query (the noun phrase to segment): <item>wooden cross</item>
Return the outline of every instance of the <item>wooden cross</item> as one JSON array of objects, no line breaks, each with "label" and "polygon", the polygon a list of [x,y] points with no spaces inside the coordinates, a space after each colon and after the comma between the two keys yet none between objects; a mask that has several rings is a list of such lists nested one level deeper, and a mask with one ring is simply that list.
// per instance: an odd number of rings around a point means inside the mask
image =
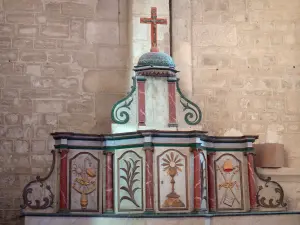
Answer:
[{"label": "wooden cross", "polygon": [[157,45],[157,24],[167,24],[167,19],[157,18],[157,8],[155,7],[151,7],[151,18],[140,18],[140,23],[151,24],[151,52],[157,52],[159,51]]}]

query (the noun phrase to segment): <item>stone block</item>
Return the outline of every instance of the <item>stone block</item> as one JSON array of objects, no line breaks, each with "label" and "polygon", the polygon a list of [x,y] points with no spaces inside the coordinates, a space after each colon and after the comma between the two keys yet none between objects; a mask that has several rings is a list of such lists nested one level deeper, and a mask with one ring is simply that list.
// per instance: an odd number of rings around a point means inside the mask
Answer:
[{"label": "stone block", "polygon": [[44,153],[46,150],[46,144],[45,140],[33,140],[31,143],[32,147],[31,148],[33,153]]},{"label": "stone block", "polygon": [[32,50],[30,51],[31,50],[26,51],[24,50],[20,52],[20,58],[22,61],[29,62],[45,62],[47,60],[47,56],[45,52],[43,51]]},{"label": "stone block", "polygon": [[93,17],[94,15],[94,9],[93,7],[89,5],[76,3],[72,2],[63,2],[62,5],[62,14],[64,15],[80,17]]},{"label": "stone block", "polygon": [[48,39],[38,39],[34,41],[34,47],[37,49],[55,49],[56,47],[56,40]]},{"label": "stone block", "polygon": [[0,24],[0,36],[5,37],[10,37],[14,36],[14,25],[8,24]]},{"label": "stone block", "polygon": [[17,32],[18,36],[23,37],[34,37],[38,34],[39,28],[38,26],[34,25],[18,25],[17,28]]},{"label": "stone block", "polygon": [[6,22],[8,23],[25,24],[30,24],[30,25],[34,23],[34,14],[32,13],[24,13],[20,12],[16,13],[15,12],[13,13],[7,13],[6,16]]},{"label": "stone block", "polygon": [[0,126],[0,135],[1,137],[5,137],[6,131],[6,127],[2,126]]},{"label": "stone block", "polygon": [[58,88],[67,89],[77,89],[79,85],[79,81],[75,78],[61,78],[56,80],[56,84]]},{"label": "stone block", "polygon": [[21,90],[20,91],[20,98],[25,99],[33,99],[46,98],[50,97],[50,90],[38,89],[23,89]]},{"label": "stone block", "polygon": [[253,145],[255,150],[256,155],[255,158],[255,164],[257,167],[268,168],[277,168],[284,167],[285,164],[284,159],[284,146],[283,144],[271,143],[268,143],[264,144],[255,144]]},{"label": "stone block", "polygon": [[1,113],[0,116],[0,125],[4,125],[4,114]]},{"label": "stone block", "polygon": [[[118,100],[122,99],[125,95],[126,94],[115,94],[97,93],[96,96],[95,103],[96,101],[96,115],[97,121],[103,121],[105,125],[105,123],[109,123],[110,121],[110,116],[111,110],[113,106]],[[108,122],[105,120],[109,119],[109,121]]]},{"label": "stone block", "polygon": [[0,49],[0,62],[2,61],[6,62],[17,61],[18,54],[17,50],[4,49]]},{"label": "stone block", "polygon": [[62,63],[67,63],[71,62],[71,55],[70,53],[62,52],[53,52],[48,54],[48,58],[49,62]]},{"label": "stone block", "polygon": [[3,2],[4,10],[11,11],[32,11],[37,12],[42,11],[43,7],[43,5],[41,1],[39,0],[3,0]]},{"label": "stone block", "polygon": [[30,145],[29,141],[23,140],[16,140],[15,143],[15,152],[18,153],[28,153],[30,150]]},{"label": "stone block", "polygon": [[123,93],[127,91],[126,89],[126,85],[124,85],[128,80],[127,76],[125,71],[117,71],[89,70],[84,74],[83,85],[83,90],[87,92],[91,92],[95,93],[99,92],[108,93]]},{"label": "stone block", "polygon": [[67,112],[71,113],[77,113],[90,114],[94,112],[94,101],[92,100],[87,100],[75,99],[77,100],[72,100],[67,102]]},{"label": "stone block", "polygon": [[0,48],[11,48],[12,43],[11,38],[5,37],[0,37]]},{"label": "stone block", "polygon": [[84,19],[73,19],[71,20],[70,29],[70,38],[73,40],[83,40],[84,38]]},{"label": "stone block", "polygon": [[49,165],[52,161],[52,156],[50,155],[32,155],[31,157],[31,161],[32,165],[36,166],[37,167],[45,167]]},{"label": "stone block", "polygon": [[128,49],[125,47],[114,47],[116,48],[110,47],[99,47],[97,54],[98,59],[98,63],[97,61],[99,67],[109,67],[114,68],[112,67],[119,68],[126,68],[128,61]]},{"label": "stone block", "polygon": [[16,88],[27,88],[25,87],[29,88],[31,87],[31,83],[30,78],[29,76],[10,76],[6,77],[6,85],[7,87]]},{"label": "stone block", "polygon": [[6,89],[2,89],[2,98],[7,99],[11,99],[18,98],[19,96],[19,94],[18,89],[14,89],[4,88]]},{"label": "stone block", "polygon": [[26,75],[41,76],[41,65],[39,64],[27,64],[26,71]]},{"label": "stone block", "polygon": [[262,59],[262,65],[265,66],[271,66],[276,64],[276,57],[273,55],[264,55]]},{"label": "stone block", "polygon": [[33,47],[33,41],[32,39],[20,38],[15,38],[17,39],[13,39],[12,42],[13,47],[16,48],[23,49],[21,48],[26,49],[32,49]]},{"label": "stone block", "polygon": [[76,91],[78,90],[64,90],[60,89],[58,90],[51,90],[51,97],[55,98],[64,99],[75,99],[80,98],[80,94]]},{"label": "stone block", "polygon": [[1,140],[0,143],[0,154],[5,154],[12,153],[13,151],[13,141],[11,140]]},{"label": "stone block", "polygon": [[[5,21],[5,15],[3,11],[1,11],[0,14],[0,23],[4,23]],[[1,4],[1,3],[0,2],[0,4]],[[0,8],[0,10],[1,10],[1,9]]]},{"label": "stone block", "polygon": [[243,134],[256,133],[264,133],[266,132],[266,128],[265,124],[257,122],[253,122],[251,123],[242,123],[241,125],[241,129]]},{"label": "stone block", "polygon": [[267,109],[272,110],[280,111],[285,109],[285,99],[281,98],[268,98],[266,102],[266,105]]},{"label": "stone block", "polygon": [[214,10],[219,11],[227,11],[229,8],[229,0],[205,0],[203,1],[204,11],[210,11]]},{"label": "stone block", "polygon": [[5,85],[5,78],[4,77],[0,77],[0,88],[3,88]]},{"label": "stone block", "polygon": [[0,105],[2,112],[18,112],[18,114],[21,110],[23,113],[27,112],[31,112],[32,110],[32,100],[24,99],[18,99],[17,101],[14,99],[4,99],[0,100]]},{"label": "stone block", "polygon": [[42,70],[42,75],[45,76],[51,76],[64,77],[68,76],[69,72],[69,69],[67,65],[61,65],[54,63],[47,63],[43,65]]},{"label": "stone block", "polygon": [[57,3],[55,2],[50,2],[47,4],[45,4],[45,12],[48,14],[60,14],[61,12],[61,5],[58,1]]},{"label": "stone block", "polygon": [[290,133],[299,133],[300,131],[300,123],[298,123],[292,122],[294,123],[289,123],[285,124],[286,126],[287,132]]},{"label": "stone block", "polygon": [[7,129],[6,133],[6,137],[9,138],[23,138],[24,136],[24,130],[22,126],[9,126]]},{"label": "stone block", "polygon": [[87,43],[111,44],[119,44],[119,26],[117,22],[101,21],[90,21],[86,22],[86,33],[85,31]]},{"label": "stone block", "polygon": [[229,67],[231,62],[230,61],[230,57],[229,55],[211,54],[203,54],[202,59],[203,65],[212,67],[211,66],[219,68],[225,67]]},{"label": "stone block", "polygon": [[236,29],[235,25],[228,25],[230,24],[222,25],[204,25],[199,23],[195,23],[193,27],[193,35],[194,45],[197,46],[208,46],[212,45],[223,46],[236,46],[237,44],[237,38]]},{"label": "stone block", "polygon": [[50,133],[52,133],[53,129],[52,126],[39,126],[35,128],[35,137],[39,139],[44,139],[49,137]]},{"label": "stone block", "polygon": [[24,75],[26,65],[23,63],[14,63],[14,74],[19,75]]},{"label": "stone block", "polygon": [[96,63],[96,57],[94,53],[84,52],[74,52],[73,57],[73,61],[78,63],[80,66],[85,67],[95,67]]},{"label": "stone block", "polygon": [[23,114],[22,123],[24,125],[37,125],[39,122],[37,114],[27,113],[29,114]]},{"label": "stone block", "polygon": [[54,38],[68,38],[69,36],[69,27],[67,26],[49,25],[42,25],[41,28],[41,32],[40,30],[41,36],[45,37]]},{"label": "stone block", "polygon": [[[99,20],[100,19],[114,20],[117,21],[119,16],[118,8],[123,13],[122,18],[123,19],[127,19],[125,13],[127,7],[128,6],[124,5],[125,0],[120,1],[116,0],[104,1],[106,0],[99,0],[101,1],[97,1],[96,10],[96,16]],[[123,1],[123,5],[119,4]]]},{"label": "stone block", "polygon": [[55,113],[61,113],[66,111],[66,108],[65,101],[61,100],[36,100],[34,103],[34,111],[38,113],[48,113],[52,112]]},{"label": "stone block", "polygon": [[15,207],[14,200],[6,198],[0,198],[0,208],[2,209],[6,209],[10,208],[8,209],[14,209],[12,208],[16,209]]},{"label": "stone block", "polygon": [[195,93],[198,93],[197,89],[198,90],[199,90],[204,87],[217,88],[222,88],[228,86],[226,77],[217,75],[215,69],[211,69],[203,70],[199,71],[199,69],[194,69],[194,74],[198,74],[199,75],[195,75],[194,78],[193,87],[195,91]]},{"label": "stone block", "polygon": [[51,113],[53,114],[48,113],[46,114],[42,114],[40,120],[40,121],[42,125],[46,125],[57,126],[58,124],[58,118],[57,114]]},{"label": "stone block", "polygon": [[32,78],[32,86],[35,88],[53,88],[55,85],[55,79],[52,77],[41,77],[35,76],[33,77]]},{"label": "stone block", "polygon": [[[20,186],[20,180],[18,176],[17,175],[5,174],[6,175],[2,175],[2,179],[0,181],[0,187],[3,188],[8,188],[12,189],[17,187],[18,189]],[[8,216],[10,212],[9,212],[10,210],[6,210],[8,211]]]},{"label": "stone block", "polygon": [[62,126],[68,126],[72,125],[72,127],[89,127],[93,126],[96,122],[95,118],[94,116],[86,115],[85,116],[73,114],[73,115],[68,114],[70,115],[59,115],[59,125]]},{"label": "stone block", "polygon": [[260,113],[259,116],[259,120],[263,121],[272,122],[276,122],[278,120],[278,116],[276,112],[263,112],[265,113]]},{"label": "stone block", "polygon": [[90,51],[92,51],[94,50],[94,46],[92,44],[88,45],[84,44],[84,42],[82,41],[66,40],[58,40],[58,48],[60,48],[66,50],[73,50],[71,51],[78,50],[83,50],[85,48],[89,48],[86,50]]},{"label": "stone block", "polygon": [[21,124],[21,115],[16,113],[8,113],[10,114],[6,114],[5,117],[5,121],[7,125],[14,125]]}]

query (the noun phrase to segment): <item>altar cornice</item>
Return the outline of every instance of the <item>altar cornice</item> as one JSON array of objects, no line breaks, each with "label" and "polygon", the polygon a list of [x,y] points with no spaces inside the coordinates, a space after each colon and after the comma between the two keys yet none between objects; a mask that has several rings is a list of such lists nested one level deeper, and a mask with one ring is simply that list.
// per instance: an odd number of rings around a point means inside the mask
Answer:
[{"label": "altar cornice", "polygon": [[[210,136],[204,131],[172,131],[150,130],[142,130],[142,131],[114,134],[105,134],[101,135],[91,134],[84,134],[68,132],[57,132],[51,134],[56,141],[55,148],[60,149],[64,148],[73,149],[105,150],[114,150],[128,148],[136,148],[148,146],[186,147],[199,148],[209,151],[240,151],[244,152],[253,151],[253,142],[259,137],[250,135],[249,136],[231,137],[222,137]],[[151,137],[151,141],[149,141],[149,137]]]}]

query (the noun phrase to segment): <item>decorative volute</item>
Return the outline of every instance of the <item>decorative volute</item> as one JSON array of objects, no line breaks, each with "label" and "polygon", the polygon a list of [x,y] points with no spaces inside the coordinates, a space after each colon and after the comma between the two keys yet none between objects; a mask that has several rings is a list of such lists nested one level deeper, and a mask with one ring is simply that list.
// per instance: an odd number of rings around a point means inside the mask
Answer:
[{"label": "decorative volute", "polygon": [[184,121],[188,126],[199,125],[202,116],[200,108],[194,103],[186,98],[182,93],[179,87],[179,80],[176,75],[179,71],[176,70],[172,57],[165,53],[159,51],[157,45],[156,24],[166,24],[167,20],[163,19],[157,18],[155,6],[151,10],[151,18],[141,18],[141,23],[151,23],[151,48],[150,52],[143,54],[139,59],[137,64],[134,69],[136,74],[133,78],[133,84],[130,93],[123,99],[117,102],[112,108],[111,117],[113,122],[112,127],[112,133],[129,132],[140,130],[158,129],[163,130],[178,130],[179,121]]}]

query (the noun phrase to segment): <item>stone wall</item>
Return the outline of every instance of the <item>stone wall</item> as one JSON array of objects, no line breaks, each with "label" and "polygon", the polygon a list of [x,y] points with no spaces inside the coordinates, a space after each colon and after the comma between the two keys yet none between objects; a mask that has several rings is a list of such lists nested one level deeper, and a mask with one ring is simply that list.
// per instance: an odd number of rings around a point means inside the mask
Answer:
[{"label": "stone wall", "polygon": [[50,151],[53,147],[53,142],[48,133],[56,131],[91,132],[93,133],[110,132],[110,110],[113,103],[124,95],[127,90],[124,84],[130,80],[127,76],[127,9],[126,0],[0,0],[0,89],[1,93],[0,106],[0,224],[17,224],[18,220],[21,191],[24,186],[33,176],[28,175],[46,174],[51,161]]},{"label": "stone wall", "polygon": [[[174,58],[179,70],[183,72],[179,75],[183,84],[192,84],[192,90],[185,88],[186,93],[192,91],[193,97],[201,107],[204,113],[203,118],[203,128],[216,135],[223,135],[227,133],[259,134],[261,143],[269,142],[278,143],[283,143],[286,151],[286,167],[300,167],[300,153],[298,149],[300,142],[300,109],[299,105],[300,95],[300,41],[300,1],[296,0],[285,1],[280,0],[176,0],[173,3],[174,22],[173,27],[174,33],[173,44]],[[187,73],[192,70],[192,77]]]}]

